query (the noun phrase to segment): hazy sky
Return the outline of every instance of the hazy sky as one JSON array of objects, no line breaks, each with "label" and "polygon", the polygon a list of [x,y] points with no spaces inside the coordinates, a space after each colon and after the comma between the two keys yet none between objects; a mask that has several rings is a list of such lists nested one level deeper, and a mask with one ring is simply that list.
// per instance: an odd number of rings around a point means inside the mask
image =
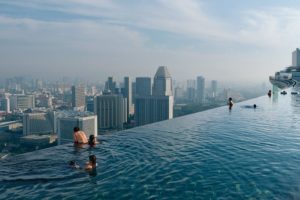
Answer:
[{"label": "hazy sky", "polygon": [[210,0],[204,1],[196,0],[86,0],[0,0],[0,78],[17,75],[25,75],[53,79],[58,79],[64,76],[77,77],[93,80],[102,80],[111,75],[119,78],[128,75],[132,77],[139,76],[153,76],[158,66],[167,65],[172,75],[176,80],[190,79],[202,74],[208,79],[245,81],[246,82],[267,81],[269,75],[291,64],[291,53],[296,47],[300,47],[300,2],[288,0],[277,1],[269,0],[253,0],[249,1],[227,0]]}]

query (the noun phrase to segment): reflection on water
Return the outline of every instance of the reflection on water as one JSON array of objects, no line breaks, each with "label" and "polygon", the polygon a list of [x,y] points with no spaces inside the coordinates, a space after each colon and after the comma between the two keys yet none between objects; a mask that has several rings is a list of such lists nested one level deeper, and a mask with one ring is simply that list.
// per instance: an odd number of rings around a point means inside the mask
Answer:
[{"label": "reflection on water", "polygon": [[[124,131],[115,134],[102,136],[103,142],[91,149],[87,146],[75,147],[72,143],[49,149],[17,156],[0,162],[0,199],[41,199],[45,198],[52,199],[147,199],[168,199],[172,198],[187,199],[300,199],[300,124],[296,122],[300,121],[299,97],[288,94],[284,96],[279,95],[277,103],[273,104],[267,96],[236,104],[230,113],[226,106],[163,122]],[[67,165],[69,160],[74,160],[83,167],[90,154],[96,154],[98,165],[96,171],[88,173],[83,170],[71,170]],[[257,109],[245,109],[245,106],[257,104]]]}]

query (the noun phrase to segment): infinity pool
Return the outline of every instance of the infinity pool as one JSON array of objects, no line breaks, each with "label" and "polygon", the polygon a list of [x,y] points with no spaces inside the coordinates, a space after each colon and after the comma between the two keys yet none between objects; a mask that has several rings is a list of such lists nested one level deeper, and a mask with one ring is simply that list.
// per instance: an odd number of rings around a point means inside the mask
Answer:
[{"label": "infinity pool", "polygon": [[[76,148],[71,144],[64,145],[16,156],[0,161],[0,199],[137,199],[283,199],[300,199],[300,96],[293,96],[289,95],[269,98],[267,96],[236,104],[230,112],[226,106],[174,119],[108,135],[101,136],[102,142],[94,148]],[[67,164],[69,160],[76,160],[82,165],[86,162],[89,154],[95,154],[98,159],[97,171],[89,174],[83,171],[70,169]],[[254,103],[258,105],[257,109],[249,108]]]}]

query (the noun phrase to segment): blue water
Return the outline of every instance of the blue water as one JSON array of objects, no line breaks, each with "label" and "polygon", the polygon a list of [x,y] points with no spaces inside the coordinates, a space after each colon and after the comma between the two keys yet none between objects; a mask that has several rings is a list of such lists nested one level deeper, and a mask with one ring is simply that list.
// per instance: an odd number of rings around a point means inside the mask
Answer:
[{"label": "blue water", "polygon": [[[12,157],[0,162],[0,199],[135,199],[283,199],[300,199],[300,97],[288,95],[275,98],[262,97],[234,105],[231,113],[226,106],[170,120],[109,135],[101,136],[102,143],[91,149],[87,147],[81,148],[76,148],[69,144]],[[99,160],[97,170],[91,173],[68,168],[67,164],[68,160],[77,160],[82,166],[90,154],[95,154]],[[246,106],[255,104],[259,107],[255,110]]]}]

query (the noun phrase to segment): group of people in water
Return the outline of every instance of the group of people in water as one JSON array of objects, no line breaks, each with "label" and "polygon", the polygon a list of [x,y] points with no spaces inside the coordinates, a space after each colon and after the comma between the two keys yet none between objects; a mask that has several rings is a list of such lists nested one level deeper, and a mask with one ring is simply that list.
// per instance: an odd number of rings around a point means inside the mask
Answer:
[{"label": "group of people in water", "polygon": [[[229,96],[228,103],[227,103],[229,107],[229,110],[231,110],[233,106],[233,99],[230,97]],[[270,98],[272,96],[272,92],[270,89],[267,94]],[[253,106],[246,106],[247,108],[250,107],[255,108],[253,109],[257,108],[257,105],[255,104],[253,104]]]},{"label": "group of people in water", "polygon": [[[97,141],[96,137],[94,135],[90,135],[88,140],[84,131],[81,131],[79,127],[74,127],[73,131],[74,131],[73,135],[74,139],[74,144],[77,145],[83,145],[87,144],[91,147],[93,147],[96,145]],[[83,169],[84,169],[88,171],[95,169],[97,165],[96,160],[97,160],[95,155],[90,155],[88,161]],[[76,161],[73,160],[69,162],[69,166],[76,169],[82,169],[76,162]]]}]

